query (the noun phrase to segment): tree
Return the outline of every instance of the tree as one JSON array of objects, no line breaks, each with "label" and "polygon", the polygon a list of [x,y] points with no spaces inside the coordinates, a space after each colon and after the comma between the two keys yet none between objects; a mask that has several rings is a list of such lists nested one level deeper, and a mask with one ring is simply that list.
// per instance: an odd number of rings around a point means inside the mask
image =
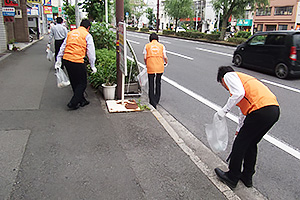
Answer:
[{"label": "tree", "polygon": [[153,9],[151,8],[147,8],[146,13],[147,13],[147,17],[149,20],[149,25],[153,25],[153,23],[156,18],[154,12],[153,14]]},{"label": "tree", "polygon": [[63,4],[64,8],[63,8],[65,12],[66,17],[67,15],[66,20],[69,28],[70,26],[70,24],[76,24],[75,13],[75,6],[70,5],[67,1],[66,3]]},{"label": "tree", "polygon": [[[94,21],[93,20],[100,22],[103,22],[105,18],[105,0],[86,0],[82,3],[77,4],[82,7],[85,12],[88,12],[88,17],[90,21]],[[110,7],[110,1],[106,1],[108,2],[108,7]]]},{"label": "tree", "polygon": [[165,10],[169,16],[174,18],[175,20],[175,27],[177,27],[179,19],[183,18],[187,18],[193,16],[194,11],[193,10],[193,1],[191,0],[166,0],[165,3]]},{"label": "tree", "polygon": [[220,10],[221,14],[221,20],[219,21],[222,21],[221,30],[220,40],[224,40],[224,38],[227,26],[228,21],[231,15],[236,16],[236,17],[243,16],[246,7],[249,6],[253,9],[256,9],[256,7],[262,7],[270,4],[268,0],[212,0],[212,4],[215,11],[217,14]]}]

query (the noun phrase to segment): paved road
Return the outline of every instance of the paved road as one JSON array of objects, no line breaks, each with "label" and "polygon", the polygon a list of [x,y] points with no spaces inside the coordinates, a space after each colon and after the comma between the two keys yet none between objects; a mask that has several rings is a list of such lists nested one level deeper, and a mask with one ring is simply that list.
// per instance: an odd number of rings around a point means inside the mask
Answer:
[{"label": "paved road", "polygon": [[[206,138],[204,132],[204,123],[210,123],[215,110],[224,105],[228,97],[228,93],[216,82],[217,68],[222,65],[231,65],[232,54],[235,48],[231,47],[192,41],[165,37],[160,37],[160,41],[166,46],[168,52],[169,64],[164,74],[164,81],[162,85],[162,97],[160,105],[182,124],[195,136],[205,144],[207,145]],[[254,186],[264,195],[270,199],[300,199],[299,189],[300,173],[298,169],[300,165],[300,157],[299,116],[300,108],[298,104],[300,89],[300,79],[282,80],[270,75],[243,68],[236,68],[236,70],[252,75],[263,81],[277,96],[281,107],[281,115],[280,120],[272,129],[267,137],[260,143],[257,170],[254,180]],[[129,32],[128,37],[132,44],[140,61],[143,62],[142,51],[144,46],[148,41],[149,35]],[[236,126],[236,120],[237,110],[234,110],[227,120],[230,133],[234,133]],[[230,152],[233,138],[233,134],[231,134],[229,139],[230,143],[227,150],[223,153],[217,155],[224,161]]]}]

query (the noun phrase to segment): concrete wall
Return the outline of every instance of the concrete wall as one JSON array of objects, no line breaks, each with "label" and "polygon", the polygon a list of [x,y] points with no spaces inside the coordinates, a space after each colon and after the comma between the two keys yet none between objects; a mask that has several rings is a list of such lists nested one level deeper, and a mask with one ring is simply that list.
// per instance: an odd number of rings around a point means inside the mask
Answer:
[{"label": "concrete wall", "polygon": [[2,10],[2,1],[0,1],[0,53],[1,53],[7,50],[7,41],[5,28],[3,19]]}]

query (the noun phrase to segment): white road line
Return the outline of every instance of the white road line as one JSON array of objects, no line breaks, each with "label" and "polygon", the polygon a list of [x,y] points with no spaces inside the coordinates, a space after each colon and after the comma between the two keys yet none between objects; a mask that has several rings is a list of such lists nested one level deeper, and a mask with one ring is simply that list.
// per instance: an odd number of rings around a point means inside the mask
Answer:
[{"label": "white road line", "polygon": [[[211,108],[217,111],[221,108],[221,107],[214,103],[197,94],[190,90],[184,87],[172,80],[164,76],[163,75],[162,79],[170,84],[180,90],[199,101]],[[267,133],[264,137],[264,139],[274,145],[291,155],[300,160],[300,152],[299,150],[284,142],[283,142],[268,134]],[[226,117],[227,117],[238,124],[238,117],[235,115],[231,113],[228,113]]]},{"label": "white road line", "polygon": [[217,54],[231,57],[234,56],[232,54],[222,53],[224,52],[219,52],[207,49],[203,49],[203,48],[196,47],[197,50],[204,51]]},{"label": "white road line", "polygon": [[127,39],[129,42],[137,44],[141,44],[139,42]]},{"label": "white road line", "polygon": [[260,80],[263,82],[268,83],[272,85],[286,89],[292,91],[299,93],[300,93],[300,90],[298,89],[287,86],[277,83],[273,82],[263,79]]},{"label": "white road line", "polygon": [[174,52],[168,51],[166,51],[167,53],[181,57],[186,59],[193,60],[195,60],[193,58],[180,54]]}]

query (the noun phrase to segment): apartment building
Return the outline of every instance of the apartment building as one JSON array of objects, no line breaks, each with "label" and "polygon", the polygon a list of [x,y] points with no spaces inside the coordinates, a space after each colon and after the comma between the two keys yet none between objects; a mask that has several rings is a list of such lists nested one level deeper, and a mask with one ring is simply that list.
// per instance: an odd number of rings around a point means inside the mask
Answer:
[{"label": "apartment building", "polygon": [[285,30],[289,30],[296,29],[300,27],[297,23],[298,9],[299,0],[270,0],[269,3],[270,3],[268,7],[262,8],[257,8],[254,15],[253,20],[254,32],[259,31],[264,31]]}]

